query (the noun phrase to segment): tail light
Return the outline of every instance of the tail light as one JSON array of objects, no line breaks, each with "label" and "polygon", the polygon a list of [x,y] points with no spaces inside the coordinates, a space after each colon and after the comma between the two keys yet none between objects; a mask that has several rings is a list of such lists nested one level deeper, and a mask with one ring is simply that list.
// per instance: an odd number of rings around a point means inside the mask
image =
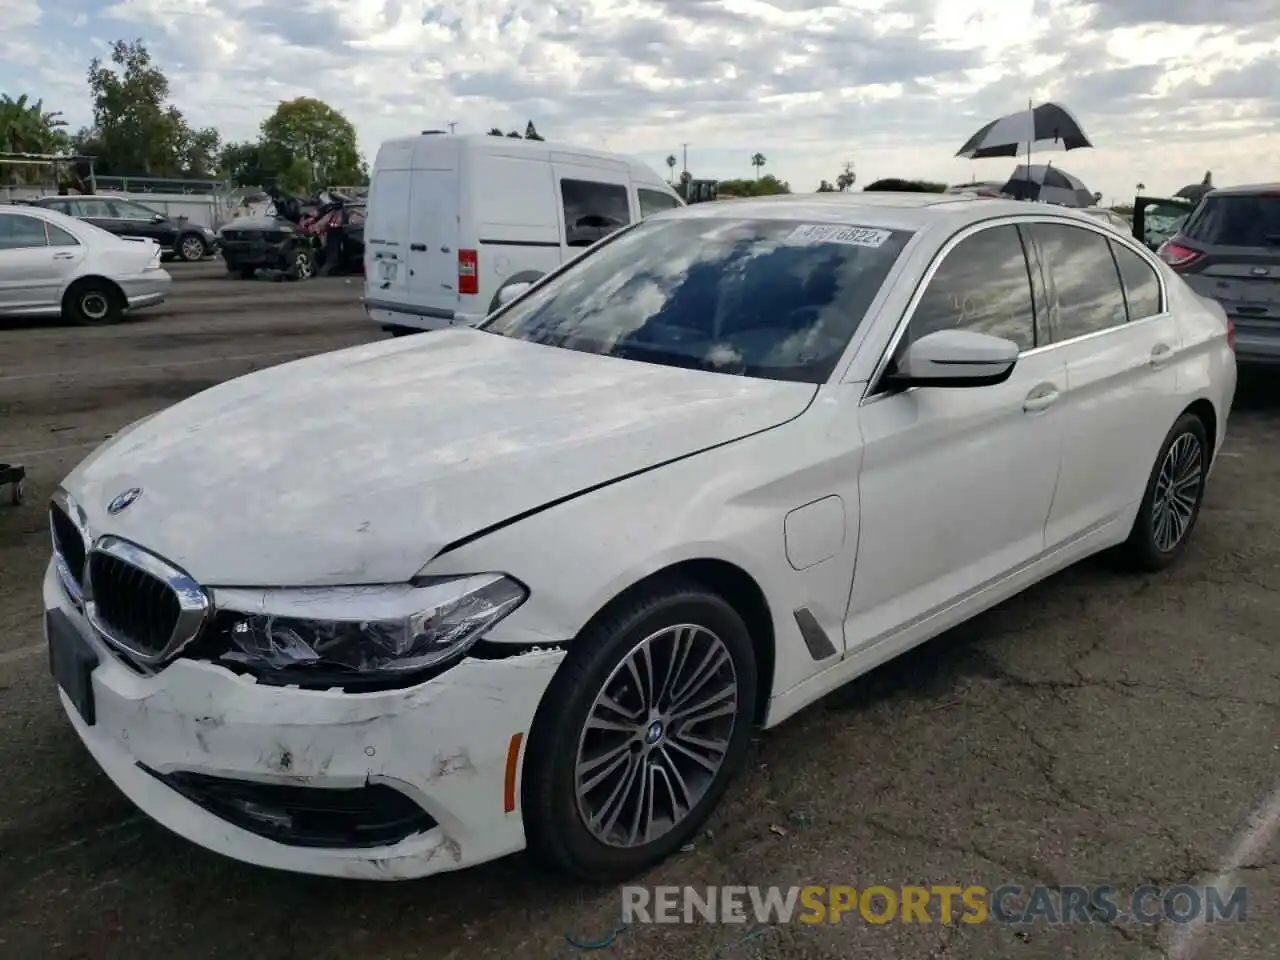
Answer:
[{"label": "tail light", "polygon": [[1200,252],[1170,241],[1165,241],[1157,251],[1157,255],[1166,263],[1173,268],[1178,269],[1188,266],[1202,256]]},{"label": "tail light", "polygon": [[469,295],[475,295],[479,293],[478,271],[478,254],[477,250],[461,249],[458,252],[458,290],[460,294]]},{"label": "tail light", "polygon": [[1234,351],[1236,346],[1236,328],[1234,319],[1228,316],[1227,321],[1227,341],[1230,348]]}]

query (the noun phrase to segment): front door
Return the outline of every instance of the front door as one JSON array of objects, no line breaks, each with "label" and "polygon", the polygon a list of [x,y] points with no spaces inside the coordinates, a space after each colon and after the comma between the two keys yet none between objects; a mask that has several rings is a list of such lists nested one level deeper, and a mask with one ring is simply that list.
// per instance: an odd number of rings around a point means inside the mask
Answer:
[{"label": "front door", "polygon": [[962,328],[1011,339],[1023,349],[1010,378],[1000,385],[968,388],[916,388],[902,392],[873,390],[860,412],[864,452],[860,478],[861,524],[857,564],[846,623],[846,642],[851,652],[977,593],[981,588],[1035,559],[1045,550],[1044,531],[1058,475],[1062,433],[1060,413],[1055,403],[1066,387],[1065,364],[1052,350],[1039,349],[1045,340],[1022,239],[1015,225],[978,228],[949,252],[928,284],[893,355],[899,359],[909,343],[939,329]]},{"label": "front door", "polygon": [[134,202],[111,197],[107,202],[110,206],[118,223],[122,234],[154,240],[165,250],[175,250],[177,239],[177,231],[173,222],[162,215],[158,221],[158,212]]},{"label": "front door", "polygon": [[1028,231],[1039,254],[1048,295],[1053,351],[1067,366],[1067,385],[1060,405],[1063,422],[1063,457],[1057,492],[1045,534],[1049,548],[1085,535],[1124,514],[1141,497],[1162,442],[1183,404],[1176,389],[1176,361],[1181,344],[1174,319],[1165,310],[1155,269],[1143,256],[1099,229],[1062,223],[1036,223]]}]

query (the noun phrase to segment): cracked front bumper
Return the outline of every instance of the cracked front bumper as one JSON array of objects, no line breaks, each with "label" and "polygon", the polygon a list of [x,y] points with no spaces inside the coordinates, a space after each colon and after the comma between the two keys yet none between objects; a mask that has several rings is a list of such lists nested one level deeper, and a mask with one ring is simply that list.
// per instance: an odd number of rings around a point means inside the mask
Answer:
[{"label": "cracked front bumper", "polygon": [[[525,743],[536,707],[564,653],[555,650],[496,660],[467,659],[437,678],[410,689],[361,694],[268,687],[209,663],[179,659],[152,677],[139,674],[116,659],[69,602],[50,565],[43,586],[45,607],[66,615],[100,660],[90,677],[94,708],[92,725],[85,721],[64,690],[58,692],[73,727],[106,774],[142,811],[172,831],[217,853],[262,866],[304,873],[367,879],[408,879],[471,866],[523,849],[525,840],[520,810],[506,811],[508,754],[515,734]],[[232,781],[254,790],[290,788],[358,792],[358,788],[385,784],[420,806],[434,826],[383,847],[320,847],[275,841],[237,825],[183,785]]]}]

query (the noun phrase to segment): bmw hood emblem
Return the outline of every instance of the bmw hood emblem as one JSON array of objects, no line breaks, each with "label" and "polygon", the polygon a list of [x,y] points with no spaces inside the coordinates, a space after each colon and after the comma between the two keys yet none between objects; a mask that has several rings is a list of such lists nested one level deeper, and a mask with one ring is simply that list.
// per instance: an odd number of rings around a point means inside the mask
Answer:
[{"label": "bmw hood emblem", "polygon": [[108,514],[115,516],[127,509],[139,499],[143,492],[141,488],[134,487],[123,491],[113,498],[108,505],[107,510]]}]

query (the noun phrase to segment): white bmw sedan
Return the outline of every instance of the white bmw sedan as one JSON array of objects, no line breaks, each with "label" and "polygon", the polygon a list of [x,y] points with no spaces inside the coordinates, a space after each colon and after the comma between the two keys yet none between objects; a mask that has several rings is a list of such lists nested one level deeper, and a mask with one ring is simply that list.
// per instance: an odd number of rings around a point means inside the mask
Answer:
[{"label": "white bmw sedan", "polygon": [[163,302],[169,293],[172,277],[162,268],[160,247],[152,240],[125,240],[86,222],[49,209],[22,205],[0,205],[0,317],[61,317],[73,323],[91,325],[118,322],[127,311]]},{"label": "white bmw sedan", "polygon": [[821,695],[1088,555],[1114,547],[1146,571],[1166,567],[1188,546],[1233,401],[1235,367],[1228,321],[1143,247],[1084,214],[1042,205],[938,195],[838,194],[700,205],[649,218],[611,235],[481,323],[312,357],[217,385],[116,435],[69,474],[50,508],[54,553],[43,587],[51,665],[69,721],[108,776],[149,816],[207,849],[275,869],[392,880],[466,867],[530,846],[556,867],[602,882],[635,874],[684,845],[718,803],[756,728],[774,726]]}]

